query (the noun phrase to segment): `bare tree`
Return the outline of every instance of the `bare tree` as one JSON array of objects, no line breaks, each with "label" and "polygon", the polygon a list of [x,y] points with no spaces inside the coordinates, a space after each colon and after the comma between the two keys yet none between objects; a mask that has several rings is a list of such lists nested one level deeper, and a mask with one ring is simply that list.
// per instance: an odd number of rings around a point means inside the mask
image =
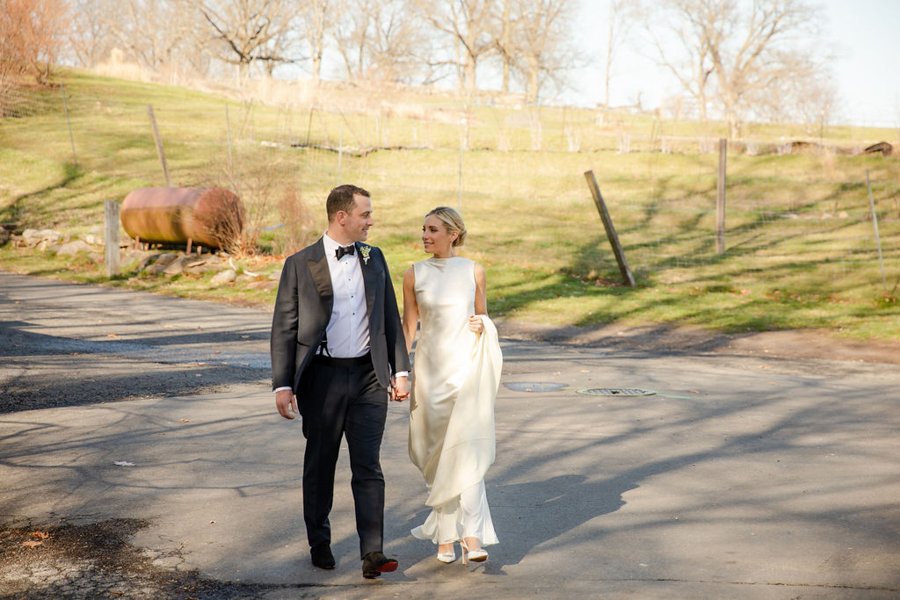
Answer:
[{"label": "bare tree", "polygon": [[637,0],[609,0],[607,15],[607,30],[604,71],[604,105],[607,109],[610,105],[610,90],[614,64],[620,50],[632,26],[638,10]]},{"label": "bare tree", "polygon": [[691,57],[692,77],[679,70],[671,59],[661,55],[661,59],[683,84],[691,81],[692,87],[685,86],[699,101],[703,111],[709,75],[715,75],[715,92],[719,107],[728,123],[730,137],[738,137],[743,120],[754,111],[754,100],[764,96],[770,97],[806,78],[813,60],[811,52],[802,46],[801,40],[815,38],[818,34],[819,8],[802,0],[759,0],[749,3],[732,0],[659,0],[659,6],[672,17],[655,20],[675,30],[684,50]]},{"label": "bare tree", "polygon": [[311,73],[314,81],[318,82],[321,78],[322,64],[327,37],[335,25],[337,16],[333,10],[335,4],[334,0],[306,0],[300,14],[304,26],[305,38],[311,64]]},{"label": "bare tree", "polygon": [[356,10],[346,10],[348,2],[344,0],[339,10],[342,14],[342,18],[335,24],[333,35],[345,67],[347,78],[352,81],[362,79],[370,62],[369,51],[371,47],[371,42],[374,13],[380,9],[381,0],[356,0]]},{"label": "bare tree", "polygon": [[70,0],[73,2],[68,34],[70,56],[78,64],[85,66],[96,65],[111,54],[112,49],[120,49],[126,59],[153,73],[170,72],[200,74],[207,74],[212,56],[206,48],[211,40],[206,31],[209,25],[191,0]]},{"label": "bare tree", "polygon": [[12,105],[11,92],[17,84],[17,80],[25,73],[27,64],[23,57],[22,42],[18,34],[21,14],[15,11],[9,2],[2,0],[0,4],[0,118],[12,112]]},{"label": "bare tree", "polygon": [[417,69],[417,51],[423,44],[421,30],[415,20],[409,18],[409,0],[343,0],[345,4],[338,10],[344,17],[334,26],[333,35],[344,64],[347,76],[351,80],[367,79],[398,82],[408,81]]},{"label": "bare tree", "polygon": [[[293,14],[292,3],[286,0],[206,0],[198,5],[200,12],[213,31],[213,36],[220,42],[216,56],[228,64],[237,65],[242,80],[249,76],[251,66],[257,62],[268,66],[270,72],[274,65],[291,62],[295,60],[290,54],[289,44],[292,39],[290,32]],[[327,0],[315,0],[322,3]]]},{"label": "bare tree", "polygon": [[429,47],[423,30],[415,20],[409,18],[410,8],[410,0],[387,0],[376,14],[373,23],[374,42],[370,75],[376,78],[398,82],[410,82],[414,76],[421,74],[421,68],[427,61],[422,58],[422,51]]},{"label": "bare tree", "polygon": [[0,81],[0,86],[9,85],[15,78],[25,74],[31,74],[39,84],[46,84],[61,49],[63,34],[63,25],[67,15],[67,6],[64,0],[0,0]]},{"label": "bare tree", "polygon": [[833,119],[836,106],[837,90],[831,72],[821,64],[825,56],[813,58],[801,55],[787,58],[788,63],[784,68],[789,72],[789,76],[773,77],[772,88],[761,88],[754,90],[747,102],[753,106],[753,116],[775,122],[806,124],[808,132],[822,135],[823,128]]},{"label": "bare tree", "polygon": [[116,4],[111,0],[73,0],[71,11],[71,18],[68,36],[69,47],[72,57],[77,64],[86,67],[93,67],[108,56],[114,45],[114,39],[112,31],[112,18],[118,11],[114,10]]},{"label": "bare tree", "polygon": [[445,61],[457,68],[460,91],[473,92],[477,87],[477,68],[480,60],[495,50],[495,41],[497,37],[492,30],[494,21],[491,17],[494,12],[497,0],[415,0],[420,16],[451,43],[454,58]]},{"label": "bare tree", "polygon": [[[199,29],[196,14],[187,0],[124,0],[114,1],[102,0],[90,8],[104,11],[95,27],[96,33],[109,35],[110,39],[93,41],[101,47],[110,48],[114,46],[122,49],[129,60],[150,71],[159,72],[165,68],[178,68],[184,56],[189,56],[195,48],[193,42],[195,32]],[[85,5],[93,4],[88,0]]]},{"label": "bare tree", "polygon": [[569,44],[568,28],[574,5],[573,0],[518,0],[520,4],[520,25],[517,30],[519,59],[519,67],[525,80],[526,100],[530,102],[536,102],[542,87],[547,81],[561,82],[562,73],[574,61],[574,50]]},{"label": "bare tree", "polygon": [[[701,10],[707,8],[708,0],[659,0],[643,10],[644,23],[653,45],[659,63],[667,69],[677,80],[685,92],[693,98],[696,103],[701,121],[705,123],[708,119],[708,101],[709,79],[713,72],[710,56],[710,41],[706,38],[707,22],[716,18],[717,10]],[[672,49],[678,47],[679,52]]]},{"label": "bare tree", "polygon": [[497,18],[499,24],[497,28],[498,34],[494,42],[495,47],[500,57],[502,70],[501,89],[502,93],[509,93],[512,73],[516,65],[516,57],[517,53],[515,32],[518,26],[519,13],[515,10],[522,5],[514,0],[503,0],[499,6]]}]

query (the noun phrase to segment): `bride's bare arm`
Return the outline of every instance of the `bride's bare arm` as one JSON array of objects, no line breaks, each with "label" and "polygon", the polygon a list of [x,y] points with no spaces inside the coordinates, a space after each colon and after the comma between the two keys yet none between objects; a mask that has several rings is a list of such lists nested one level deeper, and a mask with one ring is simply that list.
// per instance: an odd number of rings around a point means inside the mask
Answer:
[{"label": "bride's bare arm", "polygon": [[405,272],[403,280],[403,316],[402,321],[407,350],[409,352],[412,348],[417,329],[418,319],[418,309],[415,294],[415,276],[414,269],[412,266]]},{"label": "bride's bare arm", "polygon": [[486,277],[484,269],[477,262],[474,267],[476,287],[475,298],[475,313],[481,315],[487,315],[486,286]]},{"label": "bride's bare arm", "polygon": [[481,319],[478,315],[487,315],[486,288],[486,277],[484,269],[476,263],[474,267],[474,271],[476,287],[475,294],[475,314],[469,319],[469,328],[473,331],[480,334],[483,330],[483,325]]}]

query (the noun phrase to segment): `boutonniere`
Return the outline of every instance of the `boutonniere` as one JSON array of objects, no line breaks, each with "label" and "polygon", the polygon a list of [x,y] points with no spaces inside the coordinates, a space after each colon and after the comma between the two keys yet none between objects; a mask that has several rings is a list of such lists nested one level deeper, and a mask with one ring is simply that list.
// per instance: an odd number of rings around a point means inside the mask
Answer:
[{"label": "boutonniere", "polygon": [[370,257],[371,247],[367,245],[361,245],[359,249],[361,257],[363,258],[364,264],[367,265]]}]

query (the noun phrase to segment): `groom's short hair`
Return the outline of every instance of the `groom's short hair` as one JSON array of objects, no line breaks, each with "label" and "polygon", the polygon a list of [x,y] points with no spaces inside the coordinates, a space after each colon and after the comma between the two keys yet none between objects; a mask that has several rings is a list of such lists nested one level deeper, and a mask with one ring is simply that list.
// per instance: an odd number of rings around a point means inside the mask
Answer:
[{"label": "groom's short hair", "polygon": [[368,191],[360,187],[349,184],[345,184],[334,188],[329,194],[326,203],[326,209],[329,222],[333,221],[339,211],[350,213],[354,206],[354,195],[360,195],[366,197],[371,197]]}]

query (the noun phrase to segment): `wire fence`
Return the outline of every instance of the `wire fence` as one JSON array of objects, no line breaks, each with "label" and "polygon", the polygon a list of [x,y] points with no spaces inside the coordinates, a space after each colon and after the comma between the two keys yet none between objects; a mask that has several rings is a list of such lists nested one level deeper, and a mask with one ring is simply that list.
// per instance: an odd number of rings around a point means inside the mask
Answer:
[{"label": "wire fence", "polygon": [[[79,86],[76,91],[13,89],[2,94],[0,132],[47,161],[70,163],[104,181],[117,180],[128,187],[165,184],[147,110],[152,105],[174,186],[224,185],[237,191],[255,214],[250,221],[263,237],[297,218],[297,204],[283,204],[285,194],[302,192],[306,199],[322,198],[333,185],[351,180],[382,191],[392,209],[386,225],[410,230],[405,239],[415,241],[418,217],[435,204],[456,205],[471,213],[482,236],[506,237],[523,248],[514,253],[524,269],[538,261],[583,279],[601,279],[616,271],[581,172],[595,169],[630,263],[640,278],[678,284],[691,279],[693,271],[716,265],[715,235],[717,135],[687,135],[688,125],[595,111],[468,102],[448,104],[427,97],[406,101],[401,89],[377,99],[344,89],[288,102],[260,102],[264,91],[227,101],[187,91],[157,97],[148,92],[111,96],[101,87]],[[873,140],[847,135],[840,141],[784,135],[730,141],[725,236],[728,257],[745,272],[763,270],[778,278],[805,269],[833,278],[876,277],[887,288],[896,285],[900,271],[900,191],[895,157],[860,155]],[[313,232],[321,223],[318,207],[310,207],[303,227]],[[0,196],[17,197],[15,182],[0,182]],[[39,126],[56,133],[29,140],[27,129]],[[864,173],[871,169],[873,202],[869,203]]]}]

